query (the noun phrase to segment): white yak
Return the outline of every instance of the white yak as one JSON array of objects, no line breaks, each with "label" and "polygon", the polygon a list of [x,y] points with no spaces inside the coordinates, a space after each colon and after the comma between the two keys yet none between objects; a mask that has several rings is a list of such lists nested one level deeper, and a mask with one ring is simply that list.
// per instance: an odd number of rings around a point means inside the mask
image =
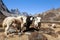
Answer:
[{"label": "white yak", "polygon": [[26,18],[27,20],[26,16],[20,16],[16,17],[9,17],[5,18],[2,25],[5,30],[5,33],[7,36],[9,28],[12,26],[13,28],[12,24],[14,23],[18,24],[21,32],[22,32],[23,26],[25,22],[26,24]]}]

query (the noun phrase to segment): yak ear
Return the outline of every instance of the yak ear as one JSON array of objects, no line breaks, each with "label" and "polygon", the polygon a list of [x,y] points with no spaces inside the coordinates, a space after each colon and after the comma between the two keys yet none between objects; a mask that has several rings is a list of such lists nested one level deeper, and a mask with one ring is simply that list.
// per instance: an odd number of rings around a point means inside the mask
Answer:
[{"label": "yak ear", "polygon": [[20,19],[23,21],[23,18]]}]

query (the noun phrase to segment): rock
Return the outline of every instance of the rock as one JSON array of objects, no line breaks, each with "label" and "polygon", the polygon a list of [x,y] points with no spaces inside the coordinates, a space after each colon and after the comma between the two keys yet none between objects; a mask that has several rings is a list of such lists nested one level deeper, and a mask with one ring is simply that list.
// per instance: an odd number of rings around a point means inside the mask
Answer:
[{"label": "rock", "polygon": [[9,12],[9,11],[5,4],[4,4],[2,0],[0,0],[0,10],[2,10],[8,12]]},{"label": "rock", "polygon": [[44,33],[54,37],[58,37],[57,33],[55,33],[55,31],[53,29],[49,28],[41,28],[39,32],[42,33]]},{"label": "rock", "polygon": [[29,40],[48,40],[47,37],[42,34],[41,34],[37,32],[32,32],[30,36],[29,34],[29,38],[28,36]]}]

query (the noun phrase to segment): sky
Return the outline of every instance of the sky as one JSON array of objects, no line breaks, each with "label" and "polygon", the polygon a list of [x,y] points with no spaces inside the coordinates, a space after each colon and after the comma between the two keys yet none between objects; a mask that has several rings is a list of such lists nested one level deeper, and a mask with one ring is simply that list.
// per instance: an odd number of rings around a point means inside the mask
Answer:
[{"label": "sky", "polygon": [[44,12],[53,8],[59,8],[60,6],[60,0],[3,0],[4,3],[9,10],[13,9],[17,9],[15,8],[19,9],[20,12],[26,12],[30,14],[35,14]]}]

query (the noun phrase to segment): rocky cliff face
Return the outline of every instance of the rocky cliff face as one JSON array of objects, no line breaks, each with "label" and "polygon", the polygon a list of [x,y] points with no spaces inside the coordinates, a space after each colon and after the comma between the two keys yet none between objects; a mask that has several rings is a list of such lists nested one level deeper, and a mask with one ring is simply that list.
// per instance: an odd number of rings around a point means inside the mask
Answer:
[{"label": "rocky cliff face", "polygon": [[7,8],[4,4],[2,0],[0,0],[0,23],[2,23],[3,19],[6,17],[1,11],[4,11],[9,12]]},{"label": "rocky cliff face", "polygon": [[14,9],[16,11],[9,11],[5,4],[4,4],[2,0],[0,0],[0,11],[2,15],[7,16],[16,16],[20,15],[20,12],[19,11]]},{"label": "rocky cliff face", "polygon": [[5,5],[2,0],[0,0],[0,10],[6,11],[9,12],[9,11]]}]

